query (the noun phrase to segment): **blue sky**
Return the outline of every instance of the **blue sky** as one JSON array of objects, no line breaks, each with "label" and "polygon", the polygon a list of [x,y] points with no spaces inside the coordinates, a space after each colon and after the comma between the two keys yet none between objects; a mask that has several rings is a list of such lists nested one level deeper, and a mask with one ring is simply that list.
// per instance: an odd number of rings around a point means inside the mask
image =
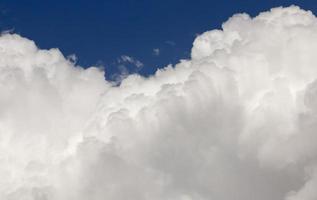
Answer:
[{"label": "blue sky", "polygon": [[[286,6],[294,4],[306,9],[317,11],[317,4],[312,1],[282,1],[226,0],[217,1],[199,0],[192,1],[180,0],[112,0],[104,1],[92,0],[86,1],[70,0],[66,1],[58,0],[51,1],[35,0],[0,0],[1,17],[0,25],[1,31],[10,30],[35,41],[40,48],[49,48],[58,47],[65,56],[75,54],[78,58],[78,64],[82,66],[100,65],[105,66],[108,78],[121,71],[120,65],[124,62],[129,64],[125,67],[131,72],[136,72],[146,75],[152,74],[158,67],[163,67],[170,63],[175,64],[180,59],[189,58],[191,46],[196,34],[220,27],[222,23],[235,13],[246,12],[252,16],[276,6]],[[139,61],[144,64],[139,67],[133,65]],[[121,56],[127,56],[133,60],[128,61]]]}]

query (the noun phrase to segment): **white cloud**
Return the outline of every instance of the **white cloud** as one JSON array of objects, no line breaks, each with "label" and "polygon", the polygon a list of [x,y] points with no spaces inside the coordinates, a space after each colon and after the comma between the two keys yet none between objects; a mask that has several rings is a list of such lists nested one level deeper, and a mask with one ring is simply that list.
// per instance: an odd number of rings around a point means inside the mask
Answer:
[{"label": "white cloud", "polygon": [[139,68],[143,67],[144,65],[142,62],[130,56],[124,55],[123,55],[118,59],[118,63],[129,63],[134,65]]},{"label": "white cloud", "polygon": [[137,73],[144,65],[142,62],[131,56],[123,55],[116,60],[118,61],[113,64],[117,69],[118,71],[118,73],[113,73],[111,76],[111,80],[114,80],[116,84],[118,84],[124,79],[131,74]]},{"label": "white cloud", "polygon": [[171,46],[175,46],[176,44],[174,41],[168,40],[166,41],[165,42],[165,43]]},{"label": "white cloud", "polygon": [[160,55],[160,49],[158,48],[154,48],[153,51],[153,55],[158,56]]},{"label": "white cloud", "polygon": [[68,55],[67,58],[70,62],[76,63],[78,59],[76,55],[74,54],[70,54],[72,55]]},{"label": "white cloud", "polygon": [[[134,199],[169,200],[232,200],[311,200],[316,199],[317,125],[317,59],[315,55],[317,48],[317,18],[311,13],[293,6],[286,8],[275,8],[252,19],[246,14],[235,15],[223,24],[223,30],[207,31],[195,39],[190,60],[185,60],[174,66],[158,70],[155,75],[148,78],[137,75],[129,75],[118,87],[104,80],[103,71],[94,67],[84,69],[65,58],[57,49],[39,50],[32,41],[13,34],[4,34],[0,39],[0,199],[9,200],[87,200],[99,200],[103,199],[118,200]],[[123,56],[122,61],[132,62],[130,56]]]}]

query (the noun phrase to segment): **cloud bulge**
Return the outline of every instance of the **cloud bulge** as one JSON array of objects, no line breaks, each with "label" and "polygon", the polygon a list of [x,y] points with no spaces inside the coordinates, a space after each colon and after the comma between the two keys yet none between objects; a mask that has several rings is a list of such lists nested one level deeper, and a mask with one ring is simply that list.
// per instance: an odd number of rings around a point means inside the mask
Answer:
[{"label": "cloud bulge", "polygon": [[194,41],[190,59],[158,70],[154,75],[146,78],[136,74],[128,75],[118,87],[110,81],[104,80],[104,72],[97,67],[83,68],[75,65],[73,60],[65,58],[58,49],[41,50],[32,41],[15,34],[3,34],[0,39],[0,199],[11,200],[124,200],[128,199],[143,200],[231,200],[315,200],[317,196],[317,102],[317,18],[309,11],[305,11],[295,6],[274,8],[253,18],[246,14],[236,14],[223,24],[221,30],[212,30],[199,35]]}]

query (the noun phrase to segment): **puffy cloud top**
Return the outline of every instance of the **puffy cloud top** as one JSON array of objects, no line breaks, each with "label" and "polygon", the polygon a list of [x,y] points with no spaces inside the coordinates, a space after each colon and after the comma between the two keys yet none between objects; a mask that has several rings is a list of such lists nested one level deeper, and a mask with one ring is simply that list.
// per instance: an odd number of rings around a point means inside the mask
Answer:
[{"label": "puffy cloud top", "polygon": [[137,75],[130,75],[117,86],[104,79],[103,71],[95,67],[84,69],[62,55],[58,49],[40,50],[32,41],[15,34],[4,34],[0,38],[0,199],[9,200],[127,200],[207,200],[211,199],[220,200],[317,200],[317,80],[317,19],[312,13],[295,6],[286,8],[276,8],[252,18],[245,14],[237,14],[224,23],[221,30],[208,31],[197,37],[194,41],[190,60],[184,60],[174,66],[167,66],[148,78]]}]

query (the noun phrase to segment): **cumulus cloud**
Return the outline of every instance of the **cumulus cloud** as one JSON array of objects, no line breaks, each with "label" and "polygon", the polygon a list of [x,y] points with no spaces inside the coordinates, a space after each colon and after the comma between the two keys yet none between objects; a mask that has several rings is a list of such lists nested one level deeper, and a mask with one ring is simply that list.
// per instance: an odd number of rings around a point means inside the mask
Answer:
[{"label": "cumulus cloud", "polygon": [[[99,200],[103,199],[118,200],[162,200],[231,200],[315,200],[317,184],[317,56],[317,18],[309,11],[305,11],[295,6],[285,8],[276,8],[252,18],[246,14],[237,14],[224,23],[221,30],[214,30],[203,33],[194,40],[190,60],[184,60],[174,66],[168,66],[157,71],[153,76],[146,78],[136,74],[127,76],[118,87],[103,78],[103,71],[95,67],[84,69],[62,55],[58,49],[41,50],[30,40],[15,34],[3,34],[0,39],[0,200]],[[125,61],[130,62],[130,57],[123,57]]]}]

